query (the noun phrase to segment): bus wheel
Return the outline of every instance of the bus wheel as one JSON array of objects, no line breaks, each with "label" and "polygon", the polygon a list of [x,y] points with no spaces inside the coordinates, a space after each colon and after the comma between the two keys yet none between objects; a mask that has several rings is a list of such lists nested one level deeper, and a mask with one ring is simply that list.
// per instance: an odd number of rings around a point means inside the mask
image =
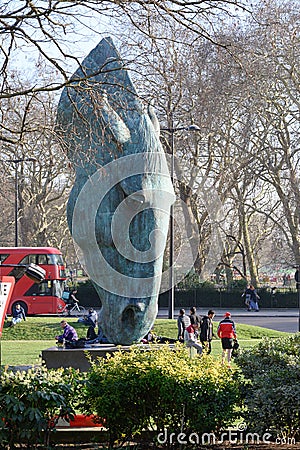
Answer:
[{"label": "bus wheel", "polygon": [[28,308],[27,304],[22,301],[17,301],[13,303],[12,307],[12,311],[14,310],[16,305],[18,304],[24,309],[26,317],[28,312]]}]

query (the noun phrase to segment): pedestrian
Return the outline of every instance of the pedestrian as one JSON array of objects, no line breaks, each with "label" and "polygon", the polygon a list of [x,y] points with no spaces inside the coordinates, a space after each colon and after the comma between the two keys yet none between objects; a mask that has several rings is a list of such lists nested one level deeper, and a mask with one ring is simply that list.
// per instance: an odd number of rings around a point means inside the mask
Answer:
[{"label": "pedestrian", "polygon": [[215,315],[215,311],[211,310],[209,310],[207,314],[202,317],[200,328],[200,339],[203,349],[205,349],[206,353],[209,354],[211,353],[211,342],[214,335],[213,332],[213,319]]},{"label": "pedestrian", "polygon": [[198,341],[197,340],[197,335],[196,333],[198,332],[199,326],[198,324],[190,324],[186,329],[184,333],[184,339],[185,345],[189,348],[195,348],[197,351],[198,355],[202,355],[202,347]]},{"label": "pedestrian", "polygon": [[219,324],[217,332],[219,338],[221,338],[222,350],[222,365],[225,361],[226,352],[227,354],[227,359],[228,367],[230,367],[233,345],[234,341],[237,337],[234,321],[231,318],[231,313],[227,311],[224,315],[224,318]]},{"label": "pedestrian", "polygon": [[242,297],[245,297],[245,305],[247,306],[247,310],[249,311],[253,310],[257,312],[259,311],[258,301],[260,298],[256,291],[256,290],[253,285],[250,284],[242,295]]},{"label": "pedestrian", "polygon": [[26,316],[24,308],[18,303],[13,307],[12,315],[13,315],[10,325],[12,327],[23,320],[25,321],[26,320]]},{"label": "pedestrian", "polygon": [[178,335],[177,339],[181,342],[184,342],[184,334],[185,330],[190,324],[190,318],[185,314],[185,310],[183,309],[184,308],[180,309],[178,318],[177,319]]},{"label": "pedestrian", "polygon": [[71,325],[70,326],[66,320],[62,320],[60,323],[60,325],[63,330],[63,334],[59,335],[58,335],[55,337],[58,342],[60,343],[77,341],[78,340],[78,336],[76,331]]},{"label": "pedestrian", "polygon": [[197,315],[196,307],[191,307],[190,310],[190,314],[189,316],[191,324],[198,324],[198,325],[200,328],[201,318],[199,315]]}]

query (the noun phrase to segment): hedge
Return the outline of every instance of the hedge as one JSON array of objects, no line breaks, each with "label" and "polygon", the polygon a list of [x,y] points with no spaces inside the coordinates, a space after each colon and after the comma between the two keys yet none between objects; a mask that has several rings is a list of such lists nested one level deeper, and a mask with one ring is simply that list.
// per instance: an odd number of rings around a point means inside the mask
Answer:
[{"label": "hedge", "polygon": [[223,366],[209,356],[190,358],[186,349],[180,343],[175,352],[166,345],[158,347],[152,346],[150,351],[146,351],[137,346],[132,348],[130,352],[124,353],[120,351],[111,358],[99,360],[93,363],[85,388],[84,399],[81,404],[87,414],[93,414],[106,419],[106,426],[109,430],[111,447],[116,442],[131,439],[140,434],[144,430],[151,430],[155,431],[157,438],[161,433],[169,436],[173,433],[177,434],[184,431],[187,435],[190,431],[198,434],[215,432],[232,423],[237,414],[237,407],[240,403],[240,391],[239,378],[236,374]]},{"label": "hedge", "polygon": [[300,438],[300,333],[290,337],[270,340],[266,339],[258,346],[244,352],[236,359],[236,361],[247,380],[247,386],[244,394],[245,404],[247,408],[247,412],[245,418],[249,428],[261,435],[267,431],[271,432],[274,437],[278,436],[283,439],[295,439],[295,441]]},{"label": "hedge", "polygon": [[81,374],[74,370],[48,370],[42,367],[20,372],[4,369],[0,370],[0,448],[13,449],[22,442],[29,448],[36,448],[41,444],[48,449],[51,435],[55,430],[58,417],[72,418],[74,412],[92,414],[104,419],[110,435],[110,448],[130,439],[134,439],[146,430],[152,430],[159,444],[159,436],[173,436],[196,434],[200,437],[206,433],[218,434],[234,424],[237,417],[242,415],[248,431],[257,433],[261,436],[267,432],[287,440],[300,440],[300,333],[290,337],[264,340],[257,346],[240,354],[235,360],[240,369],[231,371],[209,356],[190,358],[187,349],[179,343],[175,351],[166,345],[132,346],[130,352],[115,352],[113,356],[93,361],[89,372]]},{"label": "hedge", "polygon": [[[234,288],[229,291],[225,288],[220,289],[216,289],[213,284],[207,282],[203,287],[186,289],[175,289],[175,307],[178,308],[182,307],[187,308],[193,306],[200,308],[244,308],[244,302],[242,296],[243,289]],[[259,302],[260,308],[291,308],[298,307],[299,301],[298,294],[294,288],[283,290],[277,289],[273,295],[270,288],[261,288],[258,291],[261,298]],[[101,307],[101,301],[90,280],[78,285],[78,297],[83,306]],[[160,308],[168,308],[168,291],[159,296],[158,304]]]}]

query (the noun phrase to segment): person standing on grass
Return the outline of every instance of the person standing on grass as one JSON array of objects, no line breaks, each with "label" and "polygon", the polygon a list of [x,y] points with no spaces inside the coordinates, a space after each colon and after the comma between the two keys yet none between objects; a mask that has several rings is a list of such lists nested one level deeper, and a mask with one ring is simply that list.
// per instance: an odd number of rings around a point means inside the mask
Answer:
[{"label": "person standing on grass", "polygon": [[213,332],[213,319],[215,315],[215,311],[211,310],[209,310],[207,314],[208,315],[203,316],[201,321],[200,330],[200,339],[203,349],[205,349],[206,353],[209,354],[211,353],[211,342],[214,335]]},{"label": "person standing on grass", "polygon": [[178,338],[177,338],[180,342],[184,342],[184,334],[185,330],[190,324],[190,318],[185,314],[185,310],[183,308],[181,309],[180,309],[178,318],[177,319],[178,334]]},{"label": "person standing on grass", "polygon": [[200,327],[201,319],[201,317],[197,314],[196,307],[194,307],[194,306],[190,308],[190,314],[189,316],[191,324],[198,324],[199,328]]},{"label": "person standing on grass", "polygon": [[232,352],[233,346],[233,342],[237,337],[234,321],[231,318],[231,313],[227,311],[224,315],[224,318],[219,324],[217,332],[218,337],[221,338],[222,350],[222,365],[225,361],[226,352],[227,354],[227,359],[228,367],[230,367]]}]

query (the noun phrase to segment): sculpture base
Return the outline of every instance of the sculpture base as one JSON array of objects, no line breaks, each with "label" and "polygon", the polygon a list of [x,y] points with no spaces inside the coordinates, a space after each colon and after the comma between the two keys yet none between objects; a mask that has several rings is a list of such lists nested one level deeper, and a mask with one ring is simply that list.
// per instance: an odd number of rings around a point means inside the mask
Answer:
[{"label": "sculpture base", "polygon": [[[89,357],[93,361],[100,357],[105,357],[109,354],[112,354],[117,351],[130,351],[131,346],[116,346],[113,344],[94,344],[88,347],[77,349],[67,349],[60,347],[51,347],[42,351],[42,359],[45,365],[48,369],[67,368],[72,367],[86,373],[90,368],[90,364]],[[143,344],[139,344],[143,350],[149,350],[151,346]],[[170,348],[174,348],[174,344],[169,344]],[[162,345],[161,343],[156,345]]]}]

